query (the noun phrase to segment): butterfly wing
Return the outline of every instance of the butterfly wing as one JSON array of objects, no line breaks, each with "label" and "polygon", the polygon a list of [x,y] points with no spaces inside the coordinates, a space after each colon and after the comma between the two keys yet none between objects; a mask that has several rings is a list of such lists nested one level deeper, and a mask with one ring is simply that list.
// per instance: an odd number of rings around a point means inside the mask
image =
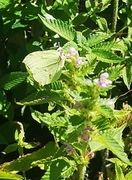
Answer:
[{"label": "butterfly wing", "polygon": [[62,58],[59,52],[55,50],[48,50],[46,51],[38,51],[31,53],[25,57],[24,61],[23,62],[25,65],[30,75],[35,81],[39,83],[39,85],[43,86],[47,84],[51,83],[55,81],[59,78],[61,74],[61,70],[64,65],[64,63]]}]

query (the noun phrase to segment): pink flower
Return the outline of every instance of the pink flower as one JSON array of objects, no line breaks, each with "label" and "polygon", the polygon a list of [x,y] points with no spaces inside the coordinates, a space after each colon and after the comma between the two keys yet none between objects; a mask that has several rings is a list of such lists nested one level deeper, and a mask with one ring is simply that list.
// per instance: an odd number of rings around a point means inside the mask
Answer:
[{"label": "pink flower", "polygon": [[70,56],[74,56],[79,53],[78,52],[74,47],[73,47],[71,47],[69,51],[70,55]]},{"label": "pink flower", "polygon": [[109,99],[106,103],[107,106],[113,106],[115,102],[116,101],[110,100]]},{"label": "pink flower", "polygon": [[100,87],[105,87],[103,88],[110,86],[112,83],[112,81],[108,79],[109,75],[106,71],[105,73],[103,73],[101,74],[99,79],[95,79],[94,82],[95,83]]},{"label": "pink flower", "polygon": [[81,57],[78,57],[76,62],[76,66],[78,66],[79,67],[83,64],[82,59]]}]

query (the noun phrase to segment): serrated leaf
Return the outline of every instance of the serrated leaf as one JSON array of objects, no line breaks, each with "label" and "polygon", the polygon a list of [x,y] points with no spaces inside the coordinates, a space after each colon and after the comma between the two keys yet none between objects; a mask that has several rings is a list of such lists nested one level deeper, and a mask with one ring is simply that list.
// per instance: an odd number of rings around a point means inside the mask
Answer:
[{"label": "serrated leaf", "polygon": [[52,89],[56,91],[59,90],[63,90],[64,89],[63,85],[61,81],[54,81],[56,82],[51,83],[45,87],[48,91],[48,89],[51,90]]},{"label": "serrated leaf", "polygon": [[114,154],[125,163],[130,165],[130,163],[129,159],[128,159],[126,154],[123,149],[118,143],[112,136],[113,135],[107,134],[107,132],[105,133],[100,134],[96,140],[101,143],[103,144],[101,145],[103,145],[111,151],[112,151],[113,155]]},{"label": "serrated leaf", "polygon": [[85,46],[85,45],[87,41],[86,39],[81,32],[76,32],[76,38],[77,44],[81,47],[85,49],[87,49],[89,48]]},{"label": "serrated leaf", "polygon": [[107,118],[113,118],[114,116],[113,111],[110,107],[105,105],[101,105],[100,107],[97,107],[97,110],[99,113]]},{"label": "serrated leaf", "polygon": [[51,114],[47,113],[45,113],[43,114],[37,111],[33,111],[33,109],[31,114],[33,118],[34,119],[42,125],[46,125],[45,124],[48,126],[52,127],[56,126],[58,127],[67,126],[67,119],[64,117],[59,115],[63,112],[55,112]]},{"label": "serrated leaf", "polygon": [[105,149],[105,146],[101,145],[103,144],[96,141],[92,140],[93,141],[89,141],[90,150],[93,152],[99,151]]},{"label": "serrated leaf", "polygon": [[39,17],[44,25],[54,32],[55,32],[65,39],[69,41],[73,41],[75,36],[75,30],[67,24],[62,21],[58,19],[56,20],[57,19],[51,20],[52,19],[47,19],[44,17],[40,15],[39,16]]},{"label": "serrated leaf", "polygon": [[109,123],[108,118],[105,118],[104,116],[100,116],[98,117],[92,122],[94,126],[96,126],[98,130],[104,130],[109,128]]},{"label": "serrated leaf", "polygon": [[56,104],[58,100],[59,101],[63,99],[63,96],[60,95],[62,95],[61,92],[59,93],[53,91],[46,90],[42,91],[36,92],[38,91],[34,92],[33,91],[30,95],[26,96],[23,100],[15,102],[19,105],[33,105],[42,104],[50,102],[56,102]]},{"label": "serrated leaf", "polygon": [[115,54],[112,53],[112,52],[105,50],[97,48],[93,48],[95,49],[92,49],[92,53],[95,55],[96,55],[97,60],[108,63],[120,63],[126,59],[120,57]]},{"label": "serrated leaf", "polygon": [[112,49],[113,47],[116,43],[112,41],[110,42],[102,42],[96,45],[95,44],[95,48],[100,49],[104,49],[102,50],[107,49],[107,51]]},{"label": "serrated leaf", "polygon": [[15,171],[13,172],[25,171],[31,168],[32,168],[33,165],[32,164],[36,161],[48,158],[52,158],[52,155],[53,157],[55,153],[57,149],[57,148],[55,144],[56,143],[51,142],[49,143],[45,146],[39,150],[30,154],[28,154],[11,162],[9,162],[2,164],[2,169],[6,171]]},{"label": "serrated leaf", "polygon": [[0,170],[0,179],[3,180],[21,180],[24,178],[22,176],[13,174],[11,173]]},{"label": "serrated leaf", "polygon": [[63,178],[67,178],[71,176],[75,170],[76,164],[75,166],[75,161],[71,160],[69,160],[66,158],[60,158],[55,160],[54,160],[51,165],[48,169],[44,176],[43,175],[42,180],[56,180],[54,179],[58,180],[62,180]]},{"label": "serrated leaf", "polygon": [[132,61],[131,63],[132,59],[131,58],[129,63],[127,63],[127,64],[123,69],[122,73],[123,77],[123,80],[128,89],[130,90],[130,88],[132,81]]},{"label": "serrated leaf", "polygon": [[9,74],[7,74],[0,79],[0,85],[3,89],[8,90],[9,90],[23,82],[26,78],[27,77],[27,73],[23,72],[12,72]]},{"label": "serrated leaf", "polygon": [[112,34],[107,34],[103,33],[105,34],[93,34],[89,36],[87,42],[87,46],[90,47],[94,46],[104,41],[112,36]]},{"label": "serrated leaf", "polygon": [[47,84],[55,82],[60,76],[61,74],[61,70],[64,65],[64,60],[61,55],[61,53],[56,50],[48,50],[46,51],[38,51],[31,53],[25,57],[24,61],[23,62],[27,68],[28,71],[30,75],[34,80],[35,81],[41,86],[43,86]]}]

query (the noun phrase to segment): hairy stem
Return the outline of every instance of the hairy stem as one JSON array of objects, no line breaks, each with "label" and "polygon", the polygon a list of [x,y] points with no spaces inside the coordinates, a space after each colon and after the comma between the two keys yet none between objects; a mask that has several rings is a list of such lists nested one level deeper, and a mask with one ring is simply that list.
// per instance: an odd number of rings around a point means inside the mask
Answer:
[{"label": "hairy stem", "polygon": [[113,7],[113,15],[112,28],[112,32],[116,32],[117,20],[118,16],[118,12],[119,0],[112,0],[114,1],[113,4],[114,2]]},{"label": "hairy stem", "polygon": [[78,178],[76,179],[80,180],[84,180],[86,171],[86,166],[82,165],[79,165],[78,170]]}]

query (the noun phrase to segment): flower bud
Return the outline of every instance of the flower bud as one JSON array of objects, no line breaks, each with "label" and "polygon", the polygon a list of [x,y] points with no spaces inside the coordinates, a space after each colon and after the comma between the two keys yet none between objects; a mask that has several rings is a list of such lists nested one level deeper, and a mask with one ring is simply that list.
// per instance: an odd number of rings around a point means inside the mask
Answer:
[{"label": "flower bud", "polygon": [[89,152],[88,156],[90,159],[94,158],[95,155],[94,152]]},{"label": "flower bud", "polygon": [[64,149],[69,157],[71,155],[73,154],[73,148],[70,144],[66,143],[66,147]]},{"label": "flower bud", "polygon": [[91,136],[90,138],[89,131],[88,130],[84,130],[81,135],[80,137],[81,139],[82,140],[86,142],[91,140]]}]

